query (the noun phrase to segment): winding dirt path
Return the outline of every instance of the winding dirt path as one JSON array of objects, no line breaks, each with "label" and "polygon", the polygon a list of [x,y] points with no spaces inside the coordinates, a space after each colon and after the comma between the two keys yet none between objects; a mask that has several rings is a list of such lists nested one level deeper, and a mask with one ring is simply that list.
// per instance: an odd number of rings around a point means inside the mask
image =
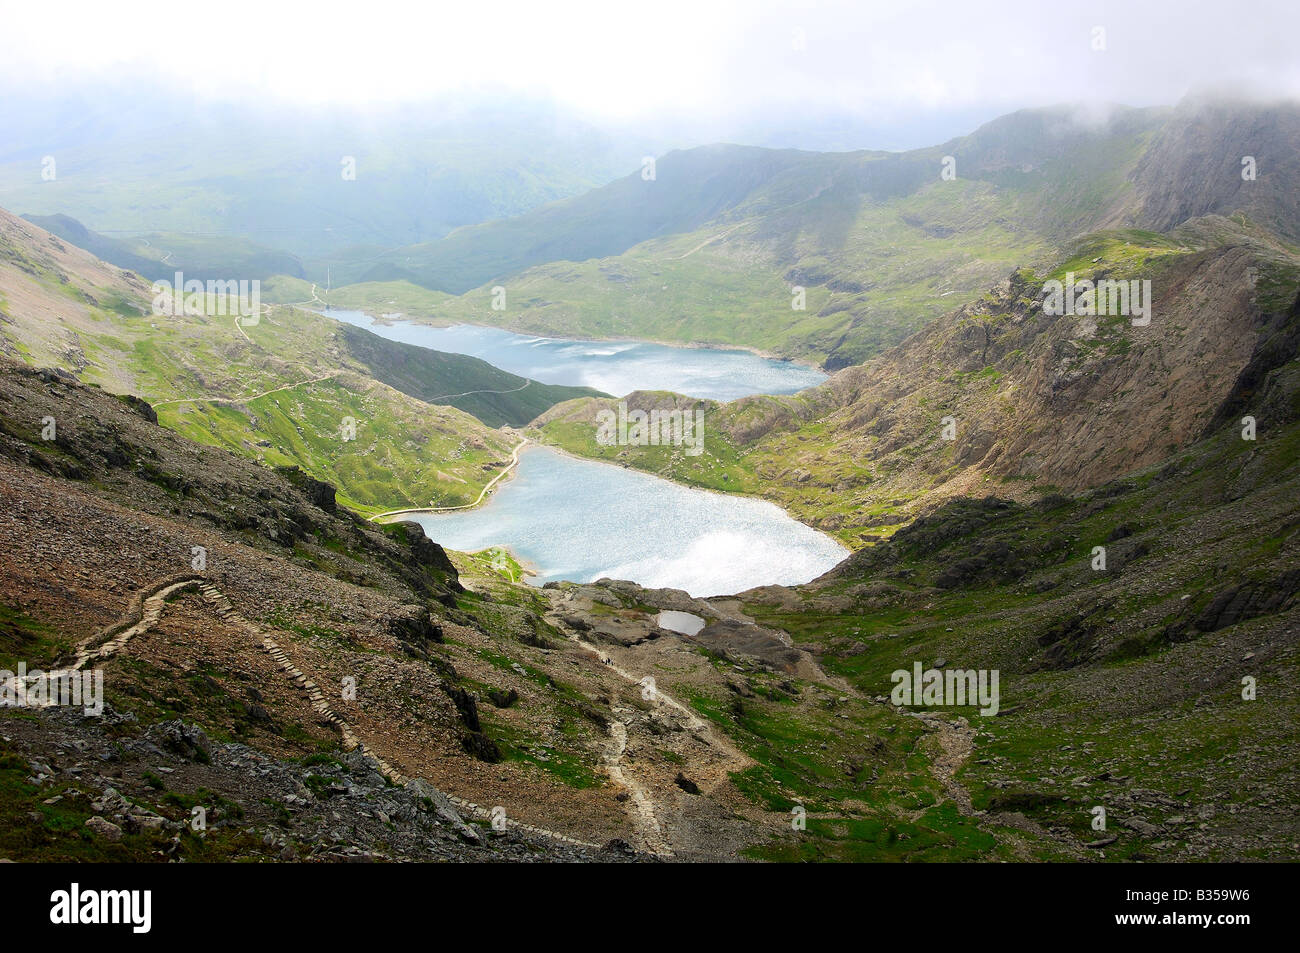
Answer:
[{"label": "winding dirt path", "polygon": [[[124,649],[131,640],[148,632],[161,618],[169,596],[181,591],[195,589],[218,616],[232,625],[242,629],[265,651],[296,687],[309,697],[313,710],[339,729],[344,750],[358,750],[373,763],[380,774],[394,784],[405,787],[420,780],[431,788],[427,781],[406,777],[389,764],[363,741],[346,721],[331,708],[325,695],[316,684],[295,666],[290,656],[261,626],[245,618],[215,584],[200,575],[162,579],[141,590],[134,596],[122,618],[118,622],[99,632],[78,646],[72,669],[79,670],[89,663],[103,661]],[[434,788],[439,797],[444,797],[460,813],[491,822],[493,825],[570,845],[598,849],[601,845],[514,820],[508,815],[493,814],[493,810]],[[461,819],[453,815],[455,823]]]},{"label": "winding dirt path", "polygon": [[425,403],[435,404],[444,400],[478,394],[505,394],[516,393],[525,389],[532,383],[532,379],[526,379],[520,387],[504,390],[491,390],[483,389],[439,396],[425,399]]},{"label": "winding dirt path", "polygon": [[511,459],[507,467],[483,488],[478,497],[473,503],[447,507],[436,507],[408,508],[383,512],[369,517],[372,522],[407,514],[432,513],[471,509],[479,505],[496,484],[510,473],[518,463],[518,456],[521,449],[530,442],[527,438],[521,438],[521,442],[512,449]]},{"label": "winding dirt path", "polygon": [[974,748],[975,731],[964,716],[952,720],[926,712],[907,712],[910,716],[918,719],[930,730],[935,733],[938,749],[937,755],[930,763],[931,772],[962,815],[973,817],[984,814],[974,809],[969,791],[956,778],[956,774],[967,761]]},{"label": "winding dirt path", "polygon": [[[975,730],[963,716],[952,720],[930,712],[907,712],[910,716],[919,719],[935,736],[938,748],[937,756],[930,763],[930,770],[963,816],[1008,827],[1033,837],[1052,842],[1063,847],[1078,860],[1093,860],[1081,844],[1072,838],[1053,834],[1031,819],[1017,812],[982,811],[974,808],[969,790],[957,780],[956,774],[968,760],[974,748]],[[1031,861],[1037,858],[1023,843],[1013,839],[1009,842],[1020,860]]]},{"label": "winding dirt path", "polygon": [[154,403],[152,407],[183,403],[241,404],[246,403],[276,393],[332,379],[339,376],[344,371],[338,371],[318,377],[285,385],[251,395],[232,398],[209,398],[205,397],[164,400]]},{"label": "winding dirt path", "polygon": [[[644,785],[640,783],[624,757],[627,745],[627,730],[635,713],[626,708],[612,707],[614,718],[609,725],[610,741],[604,753],[603,762],[606,773],[614,783],[623,787],[628,793],[627,808],[629,819],[640,837],[644,849],[664,857],[672,857],[675,853],[663,830],[655,803]],[[655,702],[671,709],[683,717],[687,729],[722,755],[721,770],[725,773],[747,767],[752,760],[688,707],[655,686],[652,690]],[[646,676],[631,672],[619,666],[609,654],[568,627],[555,611],[546,614],[546,619],[578,646],[601,662],[602,669],[642,690],[646,688]]]},{"label": "winding dirt path", "polygon": [[[629,816],[643,842],[643,846],[651,852],[661,856],[672,856],[673,852],[663,834],[656,816],[653,802],[640,783],[623,769],[622,764],[627,745],[627,722],[612,719],[609,728],[610,742],[603,756],[604,769],[612,782],[625,788],[629,796]],[[631,714],[630,710],[616,707],[611,710],[617,716]]]},{"label": "winding dirt path", "polygon": [[726,230],[703,241],[686,252],[669,260],[682,260],[690,256],[711,244],[724,238],[741,227],[744,223],[742,222]]}]

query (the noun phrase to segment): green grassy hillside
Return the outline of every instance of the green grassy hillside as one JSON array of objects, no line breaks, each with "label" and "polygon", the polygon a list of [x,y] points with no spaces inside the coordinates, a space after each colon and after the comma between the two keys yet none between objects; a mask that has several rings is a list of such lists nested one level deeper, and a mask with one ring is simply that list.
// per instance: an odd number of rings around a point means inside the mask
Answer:
[{"label": "green grassy hillside", "polygon": [[[752,592],[745,608],[763,624],[782,627],[862,696],[885,700],[893,690],[892,672],[913,667],[999,671],[1000,711],[988,717],[972,705],[929,712],[958,733],[948,738],[972,746],[956,768],[955,783],[979,818],[926,810],[924,825],[958,839],[973,821],[1013,857],[1140,860],[1270,859],[1294,854],[1284,805],[1300,795],[1292,752],[1300,739],[1300,658],[1295,639],[1300,590],[1300,528],[1295,503],[1300,491],[1300,364],[1294,361],[1269,373],[1258,394],[1264,425],[1256,441],[1243,441],[1235,419],[1167,462],[1077,496],[1055,495],[1028,506],[993,497],[954,501],[896,534],[890,542],[860,552],[821,580],[793,593]],[[768,858],[840,859],[874,856],[858,829],[901,801],[888,774],[850,801],[825,806],[826,788],[812,773],[789,764],[752,732],[781,713],[782,706],[757,696],[744,702],[744,717],[722,716],[734,733],[768,754],[747,782],[788,810],[792,803],[820,803],[826,814],[811,838],[781,838],[758,854]],[[787,740],[815,753],[816,728],[803,724]],[[877,722],[873,733],[892,746],[897,728]],[[1097,805],[1108,811],[1106,831],[1092,829]],[[1106,569],[1094,569],[1097,545],[1107,550]],[[941,774],[944,752],[937,747],[929,771]],[[933,796],[921,790],[911,807],[926,809]]]},{"label": "green grassy hillside", "polygon": [[[626,337],[752,347],[840,368],[863,362],[956,307],[977,301],[987,287],[1016,267],[1043,267],[1058,259],[1076,237],[1100,228],[1139,226],[1166,230],[1194,216],[1227,216],[1240,211],[1285,237],[1300,229],[1286,175],[1299,171],[1300,110],[1236,104],[1213,111],[1193,101],[1175,110],[1115,108],[1102,117],[1063,107],[1020,111],[943,145],[897,154],[870,152],[823,154],[712,147],[664,156],[652,182],[636,174],[585,195],[506,221],[483,224],[432,243],[394,250],[358,284],[333,290],[332,302],[373,311],[394,310],[440,323],[466,321],[561,336]],[[1173,158],[1193,149],[1229,157],[1268,152],[1270,175],[1244,185],[1236,171],[1219,164],[1173,162]],[[507,308],[492,310],[492,288],[506,287]],[[1207,200],[1184,207],[1169,196],[1204,194]],[[801,309],[794,288],[805,289]]]},{"label": "green grassy hillside", "polygon": [[476,359],[395,343],[305,310],[277,306],[252,323],[237,324],[234,315],[153,315],[149,286],[136,275],[112,268],[31,224],[0,213],[0,350],[38,366],[57,367],[110,391],[141,396],[154,405],[161,422],[200,443],[221,446],[271,465],[294,465],[338,487],[340,500],[365,513],[414,506],[460,505],[474,501],[508,459],[517,439],[494,428],[523,424],[556,402],[596,391],[543,385],[506,373]]},{"label": "green grassy hillside", "polygon": [[390,341],[361,328],[341,323],[335,336],[341,348],[374,379],[426,403],[450,405],[465,411],[491,427],[507,426],[522,427],[558,402],[601,393],[592,388],[545,384],[505,372],[477,358],[434,351],[422,347]]},{"label": "green grassy hillside", "polygon": [[[904,343],[860,367],[845,369],[820,386],[795,395],[749,397],[723,404],[658,394],[629,394],[628,406],[650,410],[674,403],[704,409],[704,451],[693,456],[676,447],[602,446],[595,440],[597,413],[614,402],[589,399],[559,405],[539,418],[530,435],[580,455],[609,460],[703,487],[767,496],[806,522],[839,536],[851,548],[877,541],[945,497],[995,492],[1019,498],[1098,484],[1132,467],[1154,462],[1194,442],[1281,332],[1300,286],[1300,250],[1251,224],[1214,217],[1190,223],[1170,237],[1137,230],[1110,230],[1083,237],[1040,272],[1021,268],[973,302],[934,322]],[[1072,271],[1079,277],[1150,280],[1155,303],[1150,327],[1134,327],[1125,315],[1053,317],[1042,312],[1044,282]]]}]

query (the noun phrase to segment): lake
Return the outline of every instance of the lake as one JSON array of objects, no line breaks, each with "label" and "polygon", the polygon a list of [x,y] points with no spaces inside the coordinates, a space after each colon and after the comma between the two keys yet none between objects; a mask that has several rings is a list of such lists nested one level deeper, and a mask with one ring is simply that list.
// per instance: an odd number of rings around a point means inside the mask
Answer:
[{"label": "lake", "polygon": [[836,565],[850,552],[833,539],[797,521],[773,503],[690,488],[621,466],[572,458],[545,447],[530,445],[521,452],[518,467],[480,508],[456,512],[407,516],[421,525],[430,538],[451,549],[467,552],[503,545],[536,574],[528,579],[536,586],[555,580],[590,582],[602,577],[632,580],[648,588],[680,588],[697,597],[728,594],[767,584],[793,585],[809,581]]},{"label": "lake", "polygon": [[618,397],[636,390],[668,390],[694,397],[726,401],[753,394],[788,394],[819,384],[828,376],[817,369],[787,361],[772,360],[743,350],[677,347],[641,341],[590,341],[541,337],[474,325],[435,327],[403,320],[379,323],[362,312],[336,309],[321,313],[394,341],[421,346],[440,351],[474,356],[512,373],[549,384],[589,386]]}]

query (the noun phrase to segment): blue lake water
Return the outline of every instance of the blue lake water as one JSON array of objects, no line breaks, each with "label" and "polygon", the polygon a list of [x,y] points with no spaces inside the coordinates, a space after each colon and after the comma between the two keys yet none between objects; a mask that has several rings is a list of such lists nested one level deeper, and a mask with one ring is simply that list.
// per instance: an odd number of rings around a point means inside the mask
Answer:
[{"label": "blue lake water", "polygon": [[489,501],[476,509],[442,514],[417,514],[409,517],[422,525],[427,535],[447,548],[467,552],[503,545],[537,574],[528,580],[537,585],[554,580],[589,582],[604,577],[632,580],[646,587],[676,587],[699,597],[734,593],[760,585],[804,583],[825,572],[848,555],[848,550],[831,538],[799,522],[773,503],[690,488],[619,466],[570,457],[533,444],[522,451],[516,471],[500,484]]},{"label": "blue lake water", "polygon": [[543,383],[588,386],[619,397],[636,390],[668,390],[694,397],[726,401],[753,394],[790,394],[827,380],[825,373],[797,363],[769,359],[742,350],[676,347],[640,341],[590,341],[550,338],[473,325],[434,327],[402,320],[379,323],[360,311],[332,310],[323,313],[391,340],[479,358],[502,369]]}]

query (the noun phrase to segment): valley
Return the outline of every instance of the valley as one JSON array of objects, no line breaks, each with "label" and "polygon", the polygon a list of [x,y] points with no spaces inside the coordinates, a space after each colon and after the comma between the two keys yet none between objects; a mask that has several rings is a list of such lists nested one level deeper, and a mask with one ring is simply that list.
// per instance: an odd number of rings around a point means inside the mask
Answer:
[{"label": "valley", "polygon": [[[821,364],[831,371],[869,360],[956,307],[973,303],[1016,268],[1042,268],[1061,258],[1076,237],[1099,229],[1136,228],[1166,232],[1187,220],[1242,209],[1249,219],[1293,243],[1300,237],[1295,230],[1296,106],[1219,105],[1191,97],[1172,109],[1113,109],[1100,116],[1069,107],[1018,111],[943,145],[901,153],[816,153],[713,145],[664,155],[651,181],[634,174],[588,193],[508,220],[465,227],[442,240],[393,251],[389,275],[361,275],[332,293],[332,304],[376,312],[388,309],[447,323],[497,324],[525,333],[606,338],[634,337],[744,347]],[[1197,179],[1195,206],[1173,207],[1171,196],[1188,194],[1168,180],[1168,169]],[[1242,182],[1238,157],[1267,153],[1270,167],[1255,182]],[[492,287],[506,287],[510,306],[492,311]],[[953,159],[954,178],[941,178],[945,157]],[[287,279],[281,293],[294,294],[299,283]],[[805,290],[801,309],[794,288]]]},{"label": "valley", "polygon": [[[157,314],[139,242],[112,243],[66,219],[0,214],[0,669],[92,663],[104,673],[105,716],[95,721],[65,707],[0,707],[0,856],[15,860],[772,861],[1247,861],[1296,859],[1300,547],[1300,237],[1294,186],[1297,108],[1187,102],[1172,108],[1120,109],[1086,124],[1066,108],[1016,112],[948,144],[902,153],[816,153],[719,144],[667,153],[655,168],[539,204],[530,189],[500,206],[510,217],[410,230],[420,240],[374,254],[301,245],[302,268],[264,275],[257,314]],[[1150,282],[1149,322],[1125,313],[1052,313],[1052,282]],[[944,676],[997,672],[999,704],[896,697],[896,676],[916,667]],[[1235,165],[1247,148],[1270,160],[1247,191]],[[207,245],[208,262],[246,261],[243,240]],[[203,837],[186,823],[195,805],[208,810]],[[939,178],[944,156],[956,157],[957,179]]]}]

